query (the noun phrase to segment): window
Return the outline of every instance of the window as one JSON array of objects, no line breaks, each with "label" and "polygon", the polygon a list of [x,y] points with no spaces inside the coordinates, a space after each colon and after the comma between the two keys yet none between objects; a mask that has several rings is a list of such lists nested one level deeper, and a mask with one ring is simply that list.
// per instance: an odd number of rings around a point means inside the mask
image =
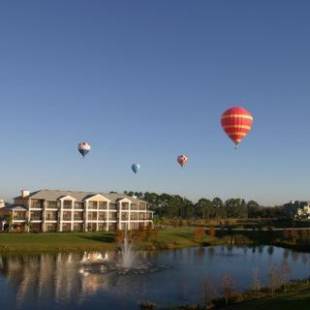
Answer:
[{"label": "window", "polygon": [[47,208],[54,209],[58,208],[57,207],[57,201],[48,201],[47,204]]},{"label": "window", "polygon": [[110,212],[109,215],[109,220],[116,220],[117,217],[116,214],[117,216],[116,212]]},{"label": "window", "polygon": [[75,202],[74,204],[74,208],[77,209],[83,209],[84,205],[82,202]]},{"label": "window", "polygon": [[110,203],[109,209],[112,210],[116,210],[116,204],[114,203]]},{"label": "window", "polygon": [[72,201],[70,200],[64,200],[63,205],[64,209],[71,209],[72,207]]},{"label": "window", "polygon": [[106,219],[106,212],[100,212],[99,215],[99,220],[101,221],[105,221]]},{"label": "window", "polygon": [[107,202],[100,201],[99,204],[99,209],[103,210],[106,209],[107,209]]},{"label": "window", "polygon": [[32,199],[31,207],[34,208],[42,208],[43,206],[43,200],[38,200],[34,199],[33,201]]},{"label": "window", "polygon": [[14,211],[14,214],[13,219],[16,220],[25,220],[26,216],[26,211]]},{"label": "window", "polygon": [[31,211],[30,217],[31,215],[31,220],[42,220],[42,212],[40,211]]},{"label": "window", "polygon": [[139,209],[137,204],[132,204],[131,207],[132,210],[138,210]]},{"label": "window", "polygon": [[55,220],[53,221],[57,220],[57,212],[49,211],[47,212],[46,213],[46,220],[50,221],[51,220]]},{"label": "window", "polygon": [[97,212],[88,212],[88,220],[94,220],[92,221],[97,220]]},{"label": "window", "polygon": [[97,201],[89,201],[88,206],[89,209],[97,209]]},{"label": "window", "polygon": [[83,220],[83,213],[81,212],[74,212],[74,220],[81,221]]},{"label": "window", "polygon": [[63,215],[63,220],[66,221],[71,221],[71,212],[64,212]]},{"label": "window", "polygon": [[123,202],[122,205],[122,210],[128,210],[129,208],[129,203],[125,202]]}]

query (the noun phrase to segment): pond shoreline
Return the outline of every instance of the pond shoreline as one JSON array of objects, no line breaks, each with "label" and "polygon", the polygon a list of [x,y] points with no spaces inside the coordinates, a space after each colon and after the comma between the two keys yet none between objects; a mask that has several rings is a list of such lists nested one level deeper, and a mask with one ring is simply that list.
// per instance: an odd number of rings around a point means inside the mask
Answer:
[{"label": "pond shoreline", "polygon": [[[164,250],[179,249],[192,247],[224,245],[234,245],[255,246],[264,245],[277,246],[301,252],[310,252],[310,243],[305,243],[301,244],[289,242],[280,238],[279,232],[274,238],[274,233],[266,232],[246,232],[246,234],[242,234],[234,232],[225,232],[213,237],[205,234],[203,238],[195,236],[195,227],[177,227],[175,228],[167,228],[160,230],[154,235],[148,238],[134,241],[137,250],[159,251]],[[0,233],[0,254],[23,254],[69,252],[100,251],[107,250],[116,250],[119,246],[117,239],[116,233],[110,232],[101,232],[97,233]]]},{"label": "pond shoreline", "polygon": [[[192,305],[181,305],[174,307],[164,307],[153,305],[149,305],[149,308],[147,303],[141,305],[141,309],[148,309],[157,310],[155,309],[168,310],[198,310],[221,309],[234,309],[238,310],[245,309],[268,309],[275,307],[274,309],[285,308],[286,309],[300,309],[301,306],[308,307],[310,298],[310,279],[306,279],[302,280],[293,280],[283,284],[282,286],[273,291],[268,287],[264,287],[258,290],[249,290],[239,293],[233,293],[229,296],[213,299],[205,305],[194,304]],[[288,301],[290,304],[288,308]]]}]

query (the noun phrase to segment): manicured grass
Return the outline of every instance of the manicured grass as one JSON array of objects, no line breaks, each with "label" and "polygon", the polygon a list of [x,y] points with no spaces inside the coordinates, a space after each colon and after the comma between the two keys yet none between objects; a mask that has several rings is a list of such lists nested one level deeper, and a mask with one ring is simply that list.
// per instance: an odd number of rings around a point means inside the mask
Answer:
[{"label": "manicured grass", "polygon": [[[23,253],[36,252],[52,252],[61,251],[61,252],[93,250],[98,250],[113,249],[117,247],[117,243],[115,241],[115,233],[111,232],[100,232],[96,233],[0,233],[0,253],[14,253],[19,252]],[[151,249],[149,250],[180,248],[202,245],[200,242],[196,242],[193,238],[193,232],[194,228],[188,227],[178,227],[176,228],[166,228],[159,231],[157,235],[152,236],[149,241],[139,241],[134,245],[139,249]],[[207,236],[206,238],[201,241],[207,241]]]},{"label": "manicured grass", "polygon": [[203,245],[203,242],[207,242],[209,239],[207,236],[199,242],[194,239],[193,234],[195,228],[191,227],[170,227],[160,230],[156,236],[152,237],[150,241],[143,242],[139,242],[137,245],[139,249],[148,249],[152,250],[169,249],[176,249],[197,246]]},{"label": "manicured grass", "polygon": [[115,246],[114,241],[114,235],[111,233],[102,232],[98,233],[41,233],[43,234],[35,233],[0,233],[0,253],[15,252],[44,252],[67,251],[99,250],[100,249],[111,249]]},{"label": "manicured grass", "polygon": [[283,310],[290,309],[306,310],[310,309],[310,288],[300,288],[293,291],[294,292],[284,293],[280,294],[279,296],[273,297],[264,298],[243,303],[230,306],[225,308],[226,309],[246,310],[249,309],[279,309]]},{"label": "manicured grass", "polygon": [[[194,239],[195,232],[196,227],[181,226],[183,227],[167,227],[152,233],[146,241],[140,239],[135,242],[135,247],[140,250],[150,250],[173,249],[205,245],[234,244],[269,244],[287,247],[297,250],[310,251],[309,245],[301,244],[291,244],[286,241],[281,241],[282,232],[256,231],[248,231],[242,232],[222,230],[224,231],[216,231],[217,237],[206,236],[200,241]],[[38,252],[75,251],[114,249],[118,246],[115,240],[115,232],[99,232],[97,233],[0,233],[0,253],[13,252]]]}]

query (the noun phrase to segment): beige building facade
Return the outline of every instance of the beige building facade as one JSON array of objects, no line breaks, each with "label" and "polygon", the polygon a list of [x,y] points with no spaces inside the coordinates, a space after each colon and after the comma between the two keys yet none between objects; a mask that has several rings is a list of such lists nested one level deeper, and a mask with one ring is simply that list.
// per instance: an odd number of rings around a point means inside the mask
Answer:
[{"label": "beige building facade", "polygon": [[143,200],[134,198],[123,194],[111,193],[97,193],[73,191],[47,190],[41,190],[34,192],[22,191],[20,196],[14,198],[14,207],[12,207],[12,222],[14,230],[23,231],[51,232],[90,231],[97,231],[122,230],[126,229],[131,230],[153,226],[153,212],[149,210],[148,204]]}]

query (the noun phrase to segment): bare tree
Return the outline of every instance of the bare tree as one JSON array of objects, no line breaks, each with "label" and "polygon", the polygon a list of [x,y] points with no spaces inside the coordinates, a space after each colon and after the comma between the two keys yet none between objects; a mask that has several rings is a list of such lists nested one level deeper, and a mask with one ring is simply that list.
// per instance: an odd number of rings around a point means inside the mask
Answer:
[{"label": "bare tree", "polygon": [[211,278],[210,281],[208,278],[203,284],[203,294],[204,304],[206,305],[210,304],[211,301],[218,297],[218,294],[216,286],[215,287],[214,282]]},{"label": "bare tree", "polygon": [[269,273],[269,284],[271,291],[273,297],[274,295],[274,294],[278,288],[282,285],[282,277],[280,269],[279,271],[276,265],[272,265],[270,268]]},{"label": "bare tree", "polygon": [[284,290],[285,292],[287,288],[288,287],[286,287],[289,281],[290,277],[291,270],[287,261],[284,261],[281,266],[280,270],[282,279],[282,283]]},{"label": "bare tree", "polygon": [[223,275],[222,282],[223,293],[226,305],[227,304],[228,304],[230,298],[232,297],[233,293],[234,284],[231,275],[230,275],[226,273],[226,274]]},{"label": "bare tree", "polygon": [[261,288],[261,284],[259,276],[259,271],[257,267],[253,272],[253,273],[252,277],[253,275],[252,289],[255,291],[259,291]]}]

